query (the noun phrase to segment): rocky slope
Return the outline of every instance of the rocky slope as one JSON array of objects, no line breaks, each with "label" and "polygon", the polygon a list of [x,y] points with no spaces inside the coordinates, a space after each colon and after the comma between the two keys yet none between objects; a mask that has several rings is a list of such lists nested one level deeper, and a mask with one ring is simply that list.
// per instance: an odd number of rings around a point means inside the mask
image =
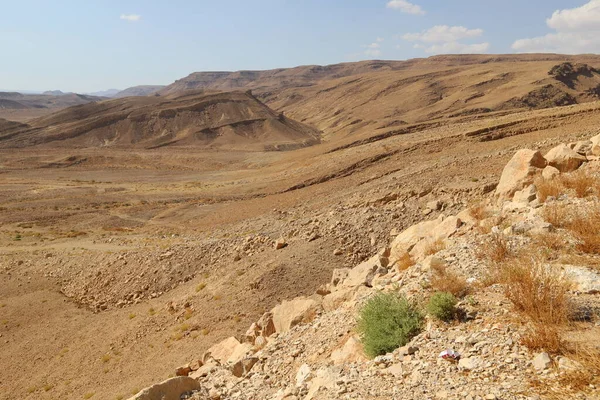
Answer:
[{"label": "rocky slope", "polygon": [[[376,255],[352,268],[334,270],[331,282],[325,285],[314,295],[283,302],[255,322],[242,337],[232,337],[213,346],[203,355],[190,355],[190,363],[175,370],[179,376],[142,391],[132,398],[137,400],[172,399],[390,399],[534,399],[545,398],[600,399],[598,380],[598,341],[587,342],[600,333],[600,272],[599,268],[600,240],[597,231],[581,236],[584,231],[557,217],[557,210],[569,210],[570,218],[600,218],[600,138],[599,134],[590,140],[556,146],[544,156],[536,151],[524,149],[517,152],[505,168],[497,188],[488,200],[456,214],[418,223],[403,231]],[[464,298],[458,303],[459,313],[450,324],[429,317],[423,330],[404,347],[370,360],[364,354],[359,336],[355,333],[356,317],[363,303],[379,291],[398,293],[421,303],[435,290],[453,291]],[[523,260],[534,260],[532,266],[540,266],[540,291],[548,290],[548,277],[570,282],[567,291],[574,324],[557,326],[562,337],[559,348],[531,333],[538,321],[518,308],[518,301],[509,290],[511,282],[493,280],[495,269],[508,270]],[[430,212],[444,206],[438,200],[428,205]],[[440,356],[445,349],[456,355],[449,361]],[[285,242],[275,242],[275,248],[283,247]],[[593,354],[591,361],[582,354]]]},{"label": "rocky slope", "polygon": [[133,146],[145,148],[155,148],[167,146],[195,146],[230,149],[287,150],[319,143],[320,133],[316,130],[273,111],[260,102],[248,92],[211,93],[194,92],[168,97],[134,97],[96,103],[71,108],[29,122],[28,126],[17,132],[13,129],[0,131],[0,147],[23,147],[47,144],[72,147],[116,147]]}]

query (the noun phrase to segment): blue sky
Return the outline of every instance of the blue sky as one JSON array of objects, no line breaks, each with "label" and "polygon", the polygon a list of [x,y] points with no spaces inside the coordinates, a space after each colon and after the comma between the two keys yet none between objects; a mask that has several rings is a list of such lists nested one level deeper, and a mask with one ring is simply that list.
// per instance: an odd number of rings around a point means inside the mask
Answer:
[{"label": "blue sky", "polygon": [[16,1],[0,0],[0,45],[3,55],[0,71],[0,88],[6,90],[52,90],[86,92],[144,84],[168,84],[195,71],[214,70],[264,69],[311,64],[326,64],[367,59],[405,59],[443,53],[503,53],[549,51],[569,53],[600,52],[600,0],[345,0],[267,0],[243,1],[173,0],[169,2],[150,0],[22,0]]}]

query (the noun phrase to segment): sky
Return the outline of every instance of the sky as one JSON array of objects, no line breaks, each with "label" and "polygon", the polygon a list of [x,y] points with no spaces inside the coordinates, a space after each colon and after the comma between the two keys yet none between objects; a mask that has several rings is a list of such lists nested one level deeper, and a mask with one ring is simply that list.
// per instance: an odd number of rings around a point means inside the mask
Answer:
[{"label": "sky", "polygon": [[84,93],[114,88],[120,89],[143,84],[169,84],[196,71],[265,69],[314,64],[322,65],[370,59],[401,60],[438,54],[551,52],[575,54],[600,52],[600,0],[253,0],[172,0],[168,2],[155,0],[0,0],[0,90],[60,90]]}]

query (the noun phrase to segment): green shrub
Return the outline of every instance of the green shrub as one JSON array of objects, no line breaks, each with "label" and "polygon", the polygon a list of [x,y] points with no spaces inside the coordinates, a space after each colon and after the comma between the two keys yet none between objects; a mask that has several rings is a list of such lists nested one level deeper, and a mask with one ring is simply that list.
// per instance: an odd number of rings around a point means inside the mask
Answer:
[{"label": "green shrub", "polygon": [[432,295],[427,305],[427,312],[432,316],[440,320],[445,321],[449,321],[455,316],[456,312],[456,308],[457,300],[455,296],[450,293],[446,292],[437,292]]},{"label": "green shrub", "polygon": [[391,293],[379,293],[367,301],[360,311],[358,321],[358,329],[366,354],[371,357],[385,354],[405,345],[416,335],[421,331],[423,316],[416,306],[405,298]]}]

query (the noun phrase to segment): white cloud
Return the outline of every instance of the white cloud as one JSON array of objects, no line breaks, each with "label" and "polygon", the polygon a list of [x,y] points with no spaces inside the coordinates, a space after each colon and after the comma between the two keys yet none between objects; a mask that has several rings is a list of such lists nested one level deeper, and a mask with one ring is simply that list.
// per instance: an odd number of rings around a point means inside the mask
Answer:
[{"label": "white cloud", "polygon": [[571,31],[572,32],[580,32],[588,30],[594,30],[598,31],[600,28],[600,0],[592,0],[580,7],[572,9],[558,10],[554,12],[551,18],[547,19],[547,25],[551,28],[563,32]]},{"label": "white cloud", "polygon": [[411,42],[417,42],[413,47],[417,49],[421,49],[430,54],[463,54],[486,53],[490,46],[489,42],[469,44],[460,41],[476,38],[483,35],[483,29],[471,29],[461,26],[438,25],[419,33],[408,33],[401,36],[402,39]]},{"label": "white cloud", "polygon": [[557,32],[538,37],[519,39],[513,43],[512,48],[518,52],[549,52],[573,54],[582,53],[593,53],[600,52],[600,0],[591,0],[583,6],[571,9],[556,10],[546,21],[547,26]]},{"label": "white cloud", "polygon": [[397,9],[405,13],[416,15],[426,15],[425,11],[418,5],[411,3],[406,0],[392,0],[387,3],[387,8]]},{"label": "white cloud", "polygon": [[120,19],[122,20],[126,20],[130,22],[136,22],[140,20],[141,19],[141,15],[133,14],[121,14]]},{"label": "white cloud", "polygon": [[380,43],[384,40],[378,37],[377,41],[362,47],[366,47],[364,54],[370,57],[377,57],[381,55],[382,53],[380,49],[381,47]]},{"label": "white cloud", "polygon": [[403,39],[409,41],[419,41],[429,43],[451,42],[455,42],[462,39],[478,37],[483,34],[483,29],[468,29],[462,26],[458,26],[438,25],[420,33],[409,33],[402,36]]}]

